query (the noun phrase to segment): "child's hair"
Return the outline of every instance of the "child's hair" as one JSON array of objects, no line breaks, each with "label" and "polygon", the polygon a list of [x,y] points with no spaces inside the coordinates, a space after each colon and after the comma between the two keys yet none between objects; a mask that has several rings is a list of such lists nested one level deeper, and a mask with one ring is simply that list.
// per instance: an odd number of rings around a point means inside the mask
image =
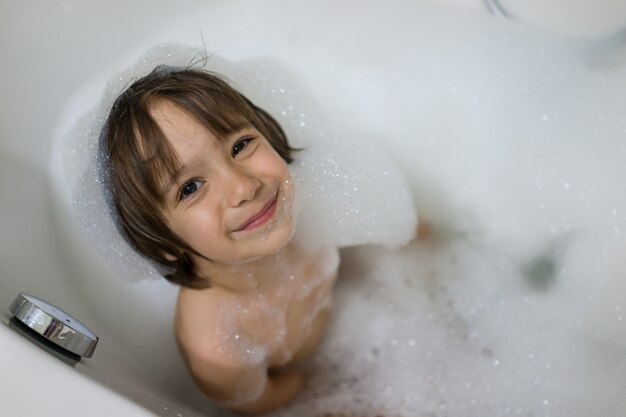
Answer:
[{"label": "child's hair", "polygon": [[180,164],[166,137],[149,111],[157,102],[164,100],[176,105],[207,128],[216,137],[223,138],[247,126],[252,126],[260,132],[287,163],[291,163],[291,148],[281,127],[268,113],[256,106],[217,75],[206,71],[195,69],[159,66],[149,74],[137,80],[117,98],[111,109],[101,135],[102,146],[108,161],[108,183],[122,233],[138,252],[166,266],[173,268],[174,272],[164,276],[176,284],[198,289],[209,284],[196,276],[190,254],[202,256],[169,229],[164,214],[164,198],[161,192],[161,185],[173,177]]}]

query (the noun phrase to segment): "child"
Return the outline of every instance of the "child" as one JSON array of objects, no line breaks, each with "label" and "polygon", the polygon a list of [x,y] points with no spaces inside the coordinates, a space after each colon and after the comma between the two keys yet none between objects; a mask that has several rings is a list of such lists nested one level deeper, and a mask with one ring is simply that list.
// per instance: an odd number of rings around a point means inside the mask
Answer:
[{"label": "child", "polygon": [[171,269],[166,278],[180,286],[175,322],[176,337],[186,365],[201,391],[224,406],[240,412],[256,414],[270,411],[291,401],[303,387],[303,376],[293,365],[312,352],[320,340],[328,314],[339,261],[336,247],[305,248],[292,241],[294,222],[293,204],[294,188],[288,168],[292,151],[282,130],[275,120],[215,75],[201,70],[158,66],[154,71],[133,83],[115,102],[109,114],[102,136],[108,160],[110,188],[124,234],[137,251]]}]

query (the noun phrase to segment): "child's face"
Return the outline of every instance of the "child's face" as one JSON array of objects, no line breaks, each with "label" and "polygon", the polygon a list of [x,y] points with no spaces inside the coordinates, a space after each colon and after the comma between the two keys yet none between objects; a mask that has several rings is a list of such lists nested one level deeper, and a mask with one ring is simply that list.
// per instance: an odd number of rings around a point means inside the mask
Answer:
[{"label": "child's face", "polygon": [[171,229],[195,250],[215,263],[240,263],[277,253],[291,238],[293,227],[292,205],[293,197],[293,186],[286,163],[259,132],[251,126],[226,138],[218,138],[194,119],[169,102],[159,102],[152,108],[151,113],[169,141],[181,164],[181,168],[171,183],[163,185],[166,218]]}]

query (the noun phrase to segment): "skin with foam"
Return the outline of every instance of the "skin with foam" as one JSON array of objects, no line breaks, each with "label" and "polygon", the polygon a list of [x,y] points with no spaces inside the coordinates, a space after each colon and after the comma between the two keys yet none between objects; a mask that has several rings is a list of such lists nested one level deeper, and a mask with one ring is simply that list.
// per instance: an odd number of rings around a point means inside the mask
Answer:
[{"label": "skin with foam", "polygon": [[304,249],[291,240],[294,226],[292,204],[294,190],[287,165],[260,133],[250,126],[226,138],[218,138],[182,110],[167,102],[157,102],[151,111],[182,165],[172,181],[163,184],[165,212],[169,227],[201,255],[192,255],[198,275],[210,281],[211,287],[203,290],[181,288],[176,311],[176,332],[178,343],[190,372],[201,390],[208,396],[237,411],[255,414],[270,411],[289,402],[303,387],[302,373],[289,367],[312,352],[320,339],[328,314],[339,258],[335,248]]}]

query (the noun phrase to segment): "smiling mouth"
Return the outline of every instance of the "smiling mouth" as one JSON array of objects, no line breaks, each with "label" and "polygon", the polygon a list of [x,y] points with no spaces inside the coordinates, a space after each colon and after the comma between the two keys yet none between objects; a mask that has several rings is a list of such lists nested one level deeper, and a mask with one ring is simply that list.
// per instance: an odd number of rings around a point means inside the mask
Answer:
[{"label": "smiling mouth", "polygon": [[234,231],[235,232],[245,231],[254,229],[268,222],[275,215],[277,205],[278,191],[269,202],[256,214],[247,220]]}]

